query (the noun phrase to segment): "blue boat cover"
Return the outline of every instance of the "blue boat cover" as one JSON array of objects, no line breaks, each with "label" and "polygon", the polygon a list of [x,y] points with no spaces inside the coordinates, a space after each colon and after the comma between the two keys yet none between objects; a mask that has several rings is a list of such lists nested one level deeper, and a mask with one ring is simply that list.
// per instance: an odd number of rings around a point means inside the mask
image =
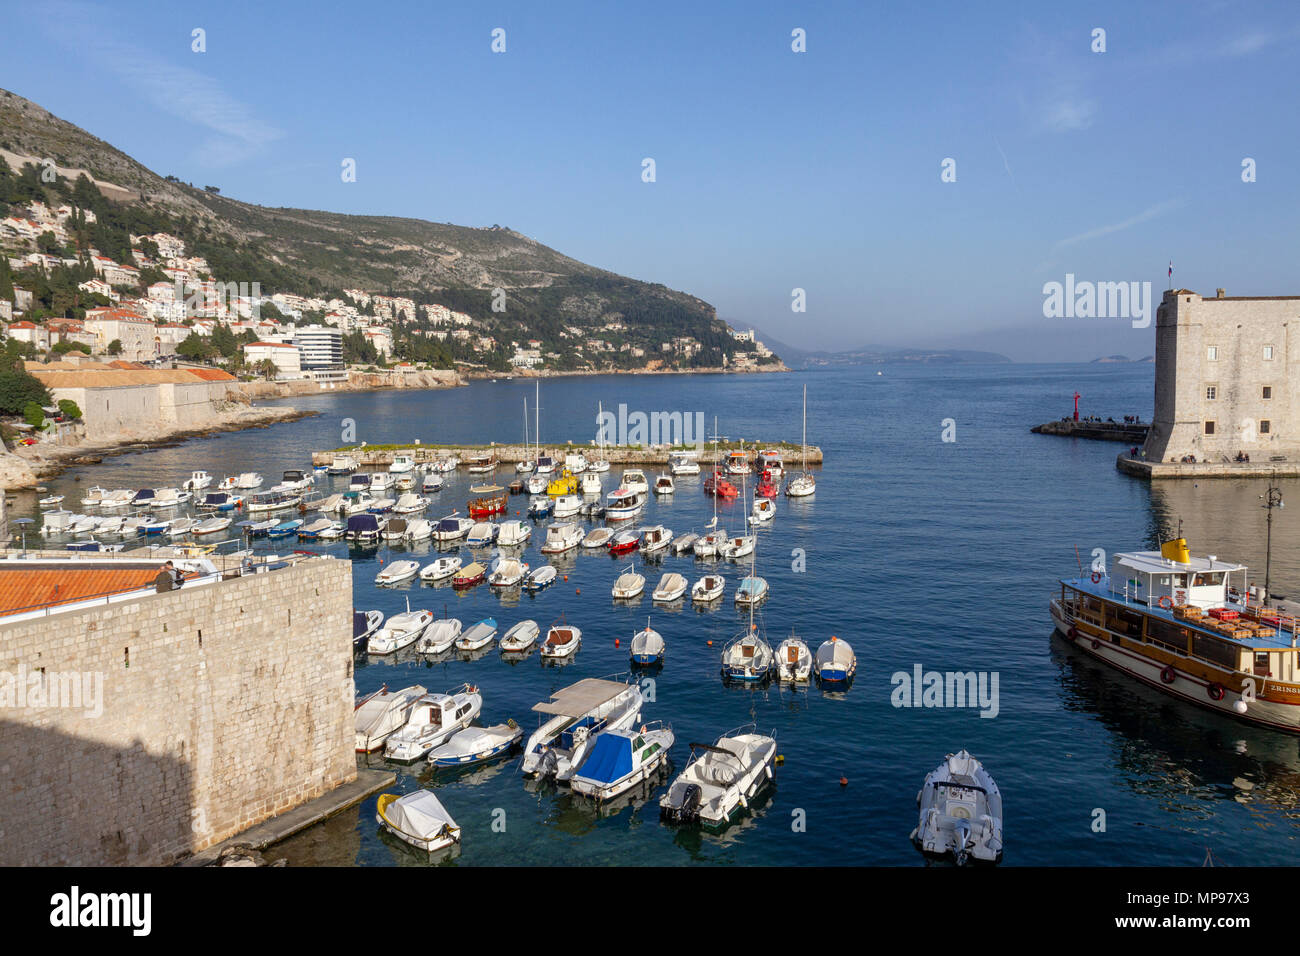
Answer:
[{"label": "blue boat cover", "polygon": [[379,528],[378,518],[372,514],[362,514],[349,517],[347,528],[347,532],[356,532],[377,531]]},{"label": "blue boat cover", "polygon": [[632,773],[632,741],[626,737],[611,733],[598,735],[590,754],[581,766],[576,776],[602,784],[611,784]]},{"label": "blue boat cover", "polygon": [[364,633],[368,627],[367,616],[365,612],[353,611],[353,634],[354,638],[358,637]]}]

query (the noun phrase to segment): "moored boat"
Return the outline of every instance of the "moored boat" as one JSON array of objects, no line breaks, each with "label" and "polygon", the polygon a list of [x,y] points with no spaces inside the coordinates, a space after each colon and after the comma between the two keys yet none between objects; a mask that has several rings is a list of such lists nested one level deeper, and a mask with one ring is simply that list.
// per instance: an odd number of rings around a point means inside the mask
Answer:
[{"label": "moored boat", "polygon": [[544,589],[553,583],[559,577],[556,570],[551,564],[544,564],[529,571],[523,585],[524,589],[530,592],[536,592]]},{"label": "moored boat", "polygon": [[692,601],[698,603],[709,603],[722,597],[725,591],[726,583],[725,578],[717,574],[706,574],[699,579],[692,588]]},{"label": "moored boat", "polygon": [[723,829],[747,811],[757,796],[775,779],[773,768],[776,752],[775,736],[759,735],[751,724],[726,732],[712,744],[690,743],[692,757],[682,772],[673,781],[660,801],[661,818],[667,822],[680,825],[698,824],[710,830]]},{"label": "moored boat", "polygon": [[582,761],[576,765],[569,779],[571,789],[575,793],[601,801],[611,799],[650,779],[668,764],[669,751],[675,741],[671,727],[660,721],[653,721],[636,728],[609,729],[596,734],[594,742]]},{"label": "moored boat", "polygon": [[410,560],[401,560],[388,563],[376,576],[375,583],[379,585],[392,585],[413,579],[418,573],[420,569],[418,562]]},{"label": "moored boat", "polygon": [[554,659],[571,657],[581,646],[581,630],[562,621],[551,626],[541,648],[541,657]]},{"label": "moored boat", "polygon": [[996,784],[981,763],[966,751],[962,750],[955,754],[948,754],[943,763],[926,777],[922,789],[917,795],[919,825],[912,831],[911,840],[920,852],[929,858],[948,859],[960,866],[968,863],[997,864],[1003,859],[1002,825],[1002,799]]},{"label": "moored boat", "polygon": [[500,650],[505,653],[518,653],[529,649],[536,641],[540,633],[540,629],[537,623],[530,619],[524,619],[513,625],[499,641]]},{"label": "moored boat", "polygon": [[645,577],[635,571],[634,567],[629,565],[627,569],[619,575],[612,587],[612,595],[614,599],[631,599],[637,597],[645,590]]},{"label": "moored boat", "polygon": [[404,795],[384,794],[378,798],[376,819],[381,827],[399,839],[422,851],[433,853],[460,843],[461,829],[432,792],[421,789]]},{"label": "moored boat", "polygon": [[781,682],[796,683],[809,681],[812,670],[813,658],[807,644],[792,633],[790,637],[784,639],[777,649],[775,655],[777,680]]},{"label": "moored boat", "polygon": [[422,568],[420,572],[421,581],[435,581],[444,579],[452,576],[461,568],[462,560],[459,556],[446,556],[438,559]]},{"label": "moored boat", "polygon": [[526,742],[520,768],[525,776],[568,780],[573,765],[580,763],[588,750],[593,735],[608,729],[619,729],[633,726],[639,718],[644,697],[636,684],[601,679],[587,678],[552,694],[549,699],[534,706],[533,710],[547,718]]},{"label": "moored boat", "polygon": [[676,573],[666,573],[662,577],[652,594],[652,600],[661,603],[670,603],[683,597],[687,590],[688,583],[685,577]]},{"label": "moored boat", "polygon": [[409,646],[416,642],[433,620],[432,612],[423,609],[414,611],[410,610],[408,600],[407,611],[390,616],[384,626],[374,633],[367,642],[367,653],[379,656],[390,654]]},{"label": "moored boat", "polygon": [[819,680],[824,683],[849,683],[856,673],[856,656],[848,642],[833,636],[820,645],[816,653],[815,668]]},{"label": "moored boat", "polygon": [[426,693],[426,688],[420,685],[413,685],[397,691],[388,691],[386,686],[358,701],[354,707],[355,751],[361,753],[368,753],[381,749],[390,735],[405,725],[411,709],[417,699]]},{"label": "moored boat", "polygon": [[478,622],[462,632],[453,645],[460,651],[470,652],[482,649],[488,646],[495,640],[498,628],[495,618],[488,617]]},{"label": "moored boat", "polygon": [[431,750],[428,756],[428,763],[435,768],[452,768],[482,763],[508,754],[518,745],[523,736],[523,729],[512,720],[506,723],[487,727],[469,727],[457,732],[443,744]]},{"label": "moored boat", "polygon": [[427,693],[418,698],[412,706],[405,724],[388,738],[385,744],[385,758],[397,762],[411,763],[424,757],[435,747],[445,742],[455,733],[471,724],[482,708],[482,697],[477,687],[468,683],[445,694]]},{"label": "moored boat", "polygon": [[651,627],[648,620],[646,627],[634,635],[630,644],[630,657],[632,665],[647,666],[663,663],[665,651],[665,643],[660,633]]}]

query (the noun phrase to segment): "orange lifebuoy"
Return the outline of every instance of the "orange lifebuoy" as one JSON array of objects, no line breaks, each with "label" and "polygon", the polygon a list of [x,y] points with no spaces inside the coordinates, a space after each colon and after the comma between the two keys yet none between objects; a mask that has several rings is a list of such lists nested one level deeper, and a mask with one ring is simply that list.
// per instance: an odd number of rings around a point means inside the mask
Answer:
[{"label": "orange lifebuoy", "polygon": [[1167,684],[1172,684],[1176,678],[1176,671],[1172,665],[1167,665],[1160,673],[1161,681]]},{"label": "orange lifebuoy", "polygon": [[1097,650],[1100,646],[1100,642],[1098,638],[1093,638],[1092,643],[1092,648]]},{"label": "orange lifebuoy", "polygon": [[1078,638],[1078,632],[1075,626],[1071,625],[1066,634],[1069,639],[1073,641]]},{"label": "orange lifebuoy", "polygon": [[1091,576],[1092,583],[1099,583],[1102,576],[1100,572],[1094,571]]},{"label": "orange lifebuoy", "polygon": [[1216,682],[1208,685],[1207,692],[1210,698],[1215,701],[1219,701],[1223,699],[1225,695],[1225,688],[1220,684]]},{"label": "orange lifebuoy", "polygon": [[1170,609],[1173,605],[1172,599],[1167,594],[1158,600],[1158,605],[1163,609]]}]

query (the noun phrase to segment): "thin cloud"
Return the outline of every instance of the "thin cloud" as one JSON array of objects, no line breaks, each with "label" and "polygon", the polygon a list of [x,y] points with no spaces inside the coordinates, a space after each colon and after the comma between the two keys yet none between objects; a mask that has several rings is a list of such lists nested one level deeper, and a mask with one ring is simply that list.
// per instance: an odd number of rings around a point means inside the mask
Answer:
[{"label": "thin cloud", "polygon": [[1057,241],[1052,249],[1059,250],[1067,246],[1112,234],[1158,217],[1180,207],[1184,204],[1182,200],[1169,200],[1149,207],[1136,215],[1117,223],[1109,224]]},{"label": "thin cloud", "polygon": [[1091,126],[1096,110],[1095,103],[1090,99],[1073,96],[1067,96],[1047,104],[1044,111],[1043,124],[1047,129],[1057,132],[1067,132],[1085,129]]},{"label": "thin cloud", "polygon": [[[78,3],[61,3],[53,6],[61,15],[49,19],[58,26],[52,34],[98,66],[117,76],[158,109],[207,131],[203,142],[197,144],[196,158],[210,166],[227,166],[252,156],[283,135],[282,131],[257,117],[250,107],[226,93],[218,82],[195,69],[176,65],[145,49],[117,37],[97,9]],[[179,48],[188,51],[186,44]]]}]

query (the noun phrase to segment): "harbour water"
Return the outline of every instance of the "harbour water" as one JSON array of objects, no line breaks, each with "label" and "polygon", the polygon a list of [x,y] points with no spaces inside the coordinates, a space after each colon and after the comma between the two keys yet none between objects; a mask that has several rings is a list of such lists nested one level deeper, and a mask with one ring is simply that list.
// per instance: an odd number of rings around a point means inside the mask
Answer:
[{"label": "harbour water", "polygon": [[[464,830],[459,864],[922,864],[909,841],[921,779],[949,752],[965,747],[984,762],[1005,794],[1005,865],[1200,865],[1209,850],[1220,864],[1262,865],[1294,862],[1300,739],[1257,729],[1180,704],[1078,655],[1052,636],[1047,600],[1095,551],[1148,549],[1180,520],[1192,549],[1263,569],[1265,517],[1260,481],[1144,482],[1115,470],[1116,444],[1029,434],[1029,426],[1067,413],[1076,389],[1092,414],[1151,416],[1151,365],[1002,365],[832,370],[784,375],[573,378],[542,382],[542,442],[593,437],[597,407],[700,412],[727,437],[799,440],[802,386],[808,384],[808,440],[826,453],[813,499],[778,499],[776,520],[758,532],[757,571],[772,587],[760,617],[773,647],[793,629],[813,648],[833,634],[850,642],[858,655],[858,677],[848,692],[725,687],[717,674],[721,646],[747,623],[731,599],[749,564],[716,563],[728,580],[727,596],[711,611],[653,608],[648,594],[662,573],[676,570],[692,581],[715,563],[669,555],[646,567],[647,593],[632,605],[615,606],[609,587],[629,560],[581,550],[552,560],[567,578],[535,596],[414,584],[382,589],[372,582],[382,562],[409,556],[426,564],[436,547],[356,549],[344,542],[303,545],[354,559],[354,607],[395,613],[409,604],[472,622],[493,615],[502,632],[524,617],[546,627],[562,614],[584,632],[582,650],[564,668],[541,667],[536,651],[522,663],[506,664],[495,650],[479,658],[426,665],[412,654],[356,661],[357,693],[418,683],[438,692],[472,681],[484,694],[483,724],[515,719],[529,731],[537,725],[531,706],[576,679],[628,671],[628,640],[649,619],[668,647],[643,716],[673,724],[675,771],[688,759],[688,746],[750,721],[778,739],[777,788],[752,818],[716,837],[672,829],[658,822],[658,787],[647,800],[602,813],[565,791],[525,786],[513,760],[458,776],[431,777],[423,765],[397,769],[399,790],[431,786]],[[74,511],[83,487],[174,487],[195,468],[223,474],[258,469],[272,484],[285,468],[306,467],[312,450],[340,446],[350,425],[358,442],[520,441],[525,397],[532,429],[534,383],[517,379],[443,391],[393,391],[293,399],[293,406],[321,412],[314,418],[106,460],[48,482]],[[407,865],[420,860],[376,831],[374,797],[268,851],[297,865]],[[997,674],[997,708],[895,707],[893,674],[927,671]],[[713,511],[700,477],[679,479],[675,496],[651,502],[639,524],[664,523],[679,535],[702,527]],[[1287,509],[1274,513],[1272,574],[1275,593],[1300,595],[1300,521]],[[462,469],[432,501],[430,519],[465,507],[470,477]],[[747,507],[720,505],[720,525],[737,529]],[[535,530],[524,559],[537,567],[543,531]],[[35,493],[21,493],[14,514],[36,514]],[[1300,500],[1300,480],[1279,481],[1288,500]]]}]

